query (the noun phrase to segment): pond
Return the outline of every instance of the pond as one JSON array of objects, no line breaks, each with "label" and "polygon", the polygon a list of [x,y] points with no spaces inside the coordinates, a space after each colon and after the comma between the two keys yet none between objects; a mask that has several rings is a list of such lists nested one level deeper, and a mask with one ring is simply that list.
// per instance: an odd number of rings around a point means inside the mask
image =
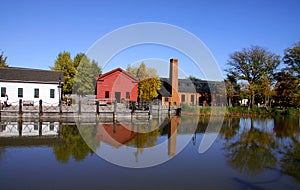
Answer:
[{"label": "pond", "polygon": [[[126,121],[114,123],[107,121],[60,122],[56,121],[1,121],[0,132],[0,189],[144,189],[281,189],[300,189],[300,119],[296,117],[258,118],[224,118],[220,130],[213,128],[207,131],[208,122],[218,124],[218,118],[199,118],[195,124],[194,119],[174,117],[147,121]],[[205,134],[209,136],[218,135],[212,145],[203,153],[199,154],[199,147]],[[161,145],[161,150],[150,149]],[[145,162],[148,167],[141,167]],[[156,162],[159,158],[163,161]]]}]

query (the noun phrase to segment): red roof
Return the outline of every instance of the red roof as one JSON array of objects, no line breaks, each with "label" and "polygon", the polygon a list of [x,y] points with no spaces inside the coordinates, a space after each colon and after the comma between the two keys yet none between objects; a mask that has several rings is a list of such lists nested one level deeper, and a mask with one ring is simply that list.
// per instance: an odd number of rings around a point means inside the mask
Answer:
[{"label": "red roof", "polygon": [[97,80],[101,80],[106,77],[116,72],[121,72],[123,73],[133,80],[137,82],[138,82],[138,79],[134,76],[126,71],[120,68],[116,68],[116,69],[110,71],[106,73],[101,75],[102,76],[99,76]]}]

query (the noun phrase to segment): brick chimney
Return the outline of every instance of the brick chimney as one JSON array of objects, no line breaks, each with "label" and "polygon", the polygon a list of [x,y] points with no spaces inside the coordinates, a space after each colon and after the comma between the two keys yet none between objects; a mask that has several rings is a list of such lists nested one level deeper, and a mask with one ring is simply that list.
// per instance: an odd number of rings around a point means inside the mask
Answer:
[{"label": "brick chimney", "polygon": [[180,105],[180,101],[178,95],[178,59],[170,59],[170,63],[169,78],[170,84],[172,87],[171,95],[172,95],[171,101],[171,105],[175,106],[179,106]]}]

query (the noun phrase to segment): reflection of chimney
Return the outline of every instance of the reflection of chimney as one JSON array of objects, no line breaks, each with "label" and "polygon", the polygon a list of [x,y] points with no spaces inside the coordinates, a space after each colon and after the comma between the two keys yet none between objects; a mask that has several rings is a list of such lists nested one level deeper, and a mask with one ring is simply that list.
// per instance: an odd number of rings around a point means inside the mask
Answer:
[{"label": "reflection of chimney", "polygon": [[170,119],[170,127],[168,135],[168,155],[171,156],[175,156],[176,154],[176,147],[177,131],[178,125],[180,121],[178,117],[174,117]]}]

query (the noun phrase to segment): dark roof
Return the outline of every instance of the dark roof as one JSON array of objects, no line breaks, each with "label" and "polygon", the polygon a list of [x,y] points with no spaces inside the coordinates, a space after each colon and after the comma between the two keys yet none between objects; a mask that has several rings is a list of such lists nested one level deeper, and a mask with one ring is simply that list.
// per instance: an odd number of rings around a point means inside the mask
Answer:
[{"label": "dark roof", "polygon": [[179,79],[179,85],[178,83],[179,88],[179,92],[188,92],[207,93],[212,93],[210,92],[216,93],[220,93],[220,89],[221,91],[224,87],[224,83],[221,81],[209,81],[197,79]]},{"label": "dark roof", "polygon": [[19,68],[10,67],[6,68],[0,68],[0,82],[22,82],[37,83],[41,83],[54,84],[59,82],[59,78],[60,78],[62,83],[64,82],[64,76],[63,71],[57,71],[43,70],[24,68]]},{"label": "dark roof", "polygon": [[161,83],[161,87],[159,91],[158,92],[159,95],[167,97],[171,97],[171,91],[172,87],[167,78],[160,78]]},{"label": "dark roof", "polygon": [[178,91],[181,92],[191,92],[196,93],[197,91],[196,92],[196,87],[192,80],[186,79],[178,79]]},{"label": "dark roof", "polygon": [[137,82],[138,82],[138,79],[134,76],[124,70],[120,68],[116,68],[116,69],[110,71],[106,73],[101,75],[102,76],[99,76],[97,80],[101,80],[105,77],[113,73],[118,71],[123,73],[133,80]]},{"label": "dark roof", "polygon": [[[220,90],[219,88],[222,83],[223,82],[216,81],[212,81],[189,79],[178,79],[178,90],[179,92],[206,93],[210,93],[211,91],[215,91]],[[171,92],[172,86],[170,83],[168,78],[160,78],[161,82],[161,89],[158,91],[160,95],[165,96],[171,96]]]}]

